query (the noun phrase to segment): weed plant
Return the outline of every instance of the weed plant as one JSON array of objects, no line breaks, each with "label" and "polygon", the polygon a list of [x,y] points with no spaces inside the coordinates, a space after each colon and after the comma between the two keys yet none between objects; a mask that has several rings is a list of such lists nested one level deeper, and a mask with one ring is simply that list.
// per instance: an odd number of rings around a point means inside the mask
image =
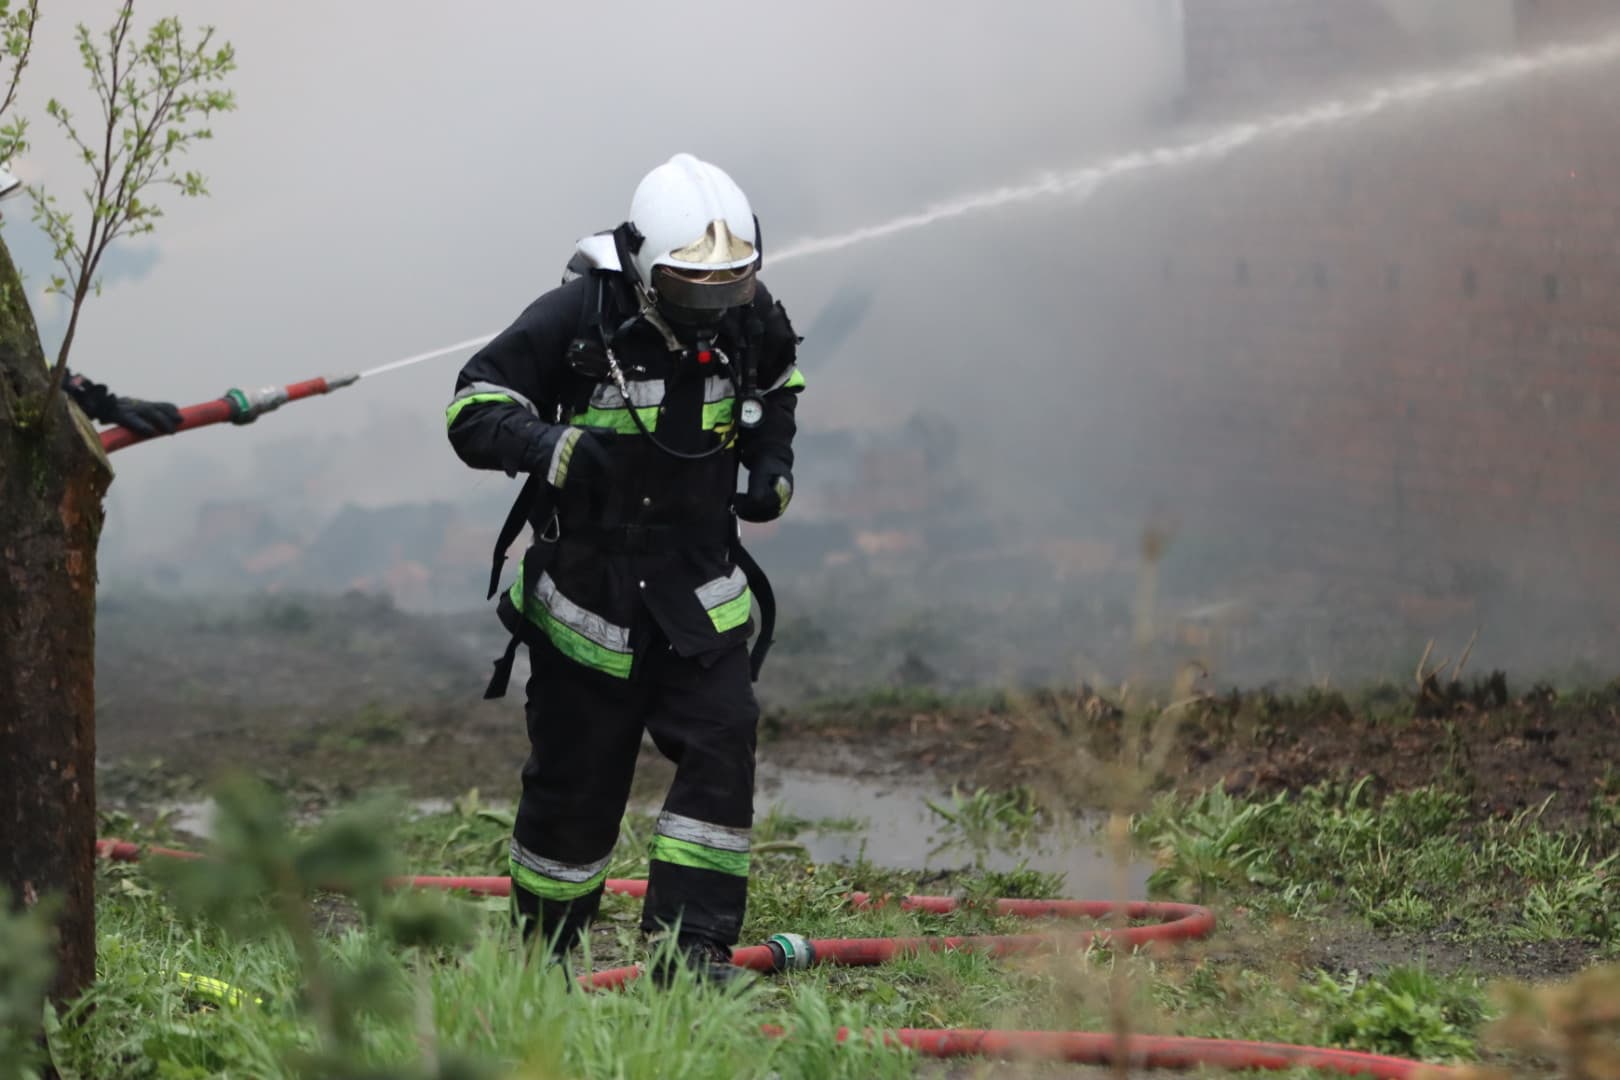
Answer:
[{"label": "weed plant", "polygon": [[[665,992],[639,982],[621,992],[580,994],[561,968],[530,962],[510,926],[505,901],[384,890],[381,881],[404,866],[421,873],[498,874],[507,812],[470,794],[448,812],[406,820],[395,811],[362,806],[309,829],[289,826],[270,803],[251,790],[222,797],[214,862],[180,864],[156,859],[100,867],[101,969],[95,988],[51,1024],[50,1052],[64,1077],[536,1077],[903,1076],[936,1068],[915,1055],[859,1037],[862,1032],[906,1027],[1107,1028],[1117,1007],[1108,988],[1124,969],[1133,1029],[1375,1048],[1398,1046],[1429,1059],[1468,1057],[1485,1007],[1472,985],[1388,972],[1353,979],[1292,981],[1237,963],[1089,949],[1001,960],[970,952],[916,955],[879,968],[820,967],[720,991],[684,980]],[[943,884],[867,864],[813,865],[786,847],[756,861],[745,943],[784,929],[820,938],[1029,931],[1029,925],[975,907],[949,917],[884,909],[855,913],[843,900],[850,890],[893,893],[948,890],[971,900],[1021,891],[1054,895],[1062,883],[1030,872],[970,875]],[[635,929],[639,902],[610,895],[583,964],[599,967],[647,958]],[[631,817],[611,875],[641,877],[649,822]],[[814,823],[782,825],[778,841]],[[834,1033],[847,1026],[858,1036],[840,1044]],[[787,1030],[785,1039],[766,1035],[762,1024]]]},{"label": "weed plant", "polygon": [[1157,860],[1149,887],[1162,896],[1206,901],[1216,896],[1234,897],[1262,911],[1300,918],[1345,913],[1384,930],[1443,931],[1459,940],[1493,937],[1522,942],[1582,939],[1611,954],[1620,948],[1620,836],[1596,817],[1591,829],[1571,832],[1542,825],[1546,803],[1503,821],[1466,824],[1459,795],[1431,787],[1396,793],[1375,804],[1367,797],[1368,779],[1349,785],[1321,784],[1297,794],[1238,799],[1218,786],[1192,797],[1163,795],[1133,823],[1136,835]]}]

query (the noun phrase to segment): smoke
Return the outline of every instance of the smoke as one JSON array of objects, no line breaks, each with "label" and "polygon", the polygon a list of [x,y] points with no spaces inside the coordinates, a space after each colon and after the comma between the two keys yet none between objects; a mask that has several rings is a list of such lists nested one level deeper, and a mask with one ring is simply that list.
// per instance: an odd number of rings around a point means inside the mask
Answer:
[{"label": "smoke", "polygon": [[[618,12],[468,5],[448,24],[436,5],[382,2],[229,13],[200,2],[175,4],[190,25],[211,20],[238,46],[240,111],[222,117],[189,163],[209,174],[213,198],[173,205],[157,237],[159,261],[140,281],[113,281],[82,322],[75,363],[123,393],[187,402],[318,373],[360,370],[499,328],[557,279],[577,237],[619,221],[639,175],[677,150],[690,149],[725,165],[754,197],[769,250],[1045,168],[1056,146],[1069,158],[1124,144],[1163,116],[1176,95],[1180,56],[1170,5],[1113,0],[992,11],[973,4],[843,3],[770,13],[739,2]],[[250,428],[206,431],[120,453],[108,554],[113,567],[170,552],[189,535],[202,503],[287,489],[301,447],[324,447],[296,530],[310,535],[344,502],[449,499],[505,487],[505,477],[475,475],[455,462],[442,435],[442,411],[460,358],[451,356],[280,412]],[[928,272],[904,249],[888,249],[879,259],[825,258],[767,274],[802,331],[855,285],[873,305],[889,279]],[[58,39],[37,48],[32,85],[67,98],[79,77]],[[865,406],[829,399],[804,411],[806,426],[842,426]],[[73,163],[42,133],[36,169],[64,189]],[[963,265],[1042,242],[1028,234],[1001,238],[997,252],[953,254]],[[813,375],[822,357],[811,339],[804,362]]]},{"label": "smoke", "polygon": [[[500,327],[558,276],[575,237],[616,222],[637,176],[678,148],[724,163],[753,195],[765,221],[768,279],[806,337],[800,466],[792,520],[761,538],[762,555],[806,614],[880,634],[958,604],[979,612],[922,638],[981,679],[1068,671],[1079,654],[1117,665],[1145,526],[1174,529],[1160,593],[1182,656],[1201,657],[1225,633],[1224,675],[1263,679],[1384,670],[1428,634],[1461,635],[1486,623],[1475,664],[1519,668],[1600,653],[1612,593],[1584,591],[1573,544],[1545,521],[1528,530],[1507,520],[1515,495],[1490,495],[1493,474],[1512,470],[1515,443],[1485,444],[1484,427],[1537,425],[1541,355],[1467,332],[1447,337],[1460,282],[1494,274],[1542,285],[1543,271],[1510,233],[1479,237],[1518,206],[1570,198],[1516,148],[1540,127],[1495,90],[1172,172],[1144,170],[1118,186],[1044,181],[1147,146],[1196,141],[1229,114],[1230,101],[1187,81],[1183,3],[1095,2],[993,12],[968,5],[818,5],[815,19],[716,3],[695,26],[687,9],[651,9],[639,25],[606,15],[470,11],[452,27],[428,22],[413,5],[346,5],[306,58],[292,36],[243,11],[243,58],[262,42],[242,114],[219,123],[217,199],[194,209],[144,279],[113,288],[87,334],[122,343],[115,386],[145,396],[212,396],[226,386],[361,369]],[[380,579],[402,519],[379,514],[369,534],[351,511],[413,505],[494,531],[510,481],[462,468],[444,443],[441,413],[457,360],[412,366],[241,430],[217,429],[121,453],[107,553],[115,571],[195,549],[196,508],[207,501],[248,500],[275,518],[279,541],[331,553],[322,537],[376,548]],[[1510,4],[1345,0],[1366,51],[1330,55],[1334,85],[1429,69],[1513,44]],[[1256,37],[1259,112],[1286,113],[1319,97],[1310,55],[1271,68]],[[396,11],[400,35],[385,65],[348,63]],[[1433,384],[1473,377],[1478,412],[1448,412]],[[724,56],[730,82],[680,90],[679,71]],[[1543,91],[1579,101],[1589,85],[1557,77]],[[709,48],[741,24],[745,48]],[[924,226],[918,208],[965,209]],[[973,199],[982,190],[1040,197]]]},{"label": "smoke", "polygon": [[[1563,289],[1607,295],[1612,218],[1600,211],[1583,227],[1578,207],[1612,199],[1612,162],[1596,166],[1591,148],[1612,139],[1612,94],[1591,95],[1611,74],[1620,38],[1598,36],[1542,54],[1384,82],[1315,108],[1307,87],[1278,82],[1268,97],[1283,119],[1224,128],[1147,161],[1201,161],[1205,167],[1098,189],[1087,180],[1149,169],[1081,169],[994,190],[792,248],[794,254],[845,252],[853,274],[883,282],[859,332],[864,365],[839,367],[820,388],[859,409],[850,426],[892,433],[886,496],[898,503],[935,481],[947,486],[908,520],[852,493],[825,513],[852,516],[913,588],[884,598],[894,611],[925,610],[964,597],[1019,596],[1023,608],[998,620],[1003,633],[941,666],[960,673],[1030,626],[998,660],[1059,670],[1130,624],[1126,599],[1142,530],[1163,522],[1175,530],[1162,585],[1182,658],[1212,659],[1211,639],[1228,638],[1221,675],[1254,679],[1352,678],[1406,669],[1429,634],[1459,645],[1483,630],[1475,662],[1530,674],[1601,669],[1617,618],[1612,557],[1595,553],[1616,512],[1590,496],[1598,434],[1571,443],[1554,416],[1595,418],[1602,410],[1569,377],[1569,345],[1613,338],[1612,312],[1598,304],[1547,311]],[[1492,42],[1490,11],[1477,21],[1425,22],[1391,51],[1416,51],[1429,68]],[[909,419],[947,417],[958,439],[950,471],[917,469]],[[977,560],[950,550],[949,532],[979,522]],[[847,614],[858,625],[883,608],[868,581]],[[1541,124],[1561,134],[1537,143],[1549,165],[1528,165],[1522,148]],[[1076,598],[1113,600],[1112,622],[1091,621]],[[892,251],[929,273],[880,275]],[[1587,250],[1586,275],[1544,254]],[[990,250],[1014,254],[999,264],[960,256]],[[1032,234],[1049,241],[1033,249],[1010,241]]]},{"label": "smoke", "polygon": [[1496,52],[1510,49],[1516,42],[1515,4],[1512,0],[1477,0],[1464,4],[1437,4],[1430,0],[1379,0],[1380,4],[1425,51],[1441,56],[1451,53]]}]

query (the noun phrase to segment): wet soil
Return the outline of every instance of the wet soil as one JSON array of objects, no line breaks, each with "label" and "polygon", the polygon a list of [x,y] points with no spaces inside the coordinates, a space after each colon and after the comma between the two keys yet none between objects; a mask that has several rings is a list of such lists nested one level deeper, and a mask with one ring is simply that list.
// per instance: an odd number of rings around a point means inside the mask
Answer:
[{"label": "wet soil", "polygon": [[814,707],[767,716],[767,727],[796,748],[813,732],[821,743],[861,748],[844,759],[855,772],[924,768],[975,785],[999,787],[1026,783],[1069,804],[1112,806],[1119,796],[1121,746],[1157,790],[1196,790],[1220,783],[1233,794],[1293,791],[1324,781],[1367,779],[1373,796],[1437,784],[1463,794],[1474,818],[1505,817],[1544,805],[1548,824],[1585,820],[1595,800],[1620,795],[1620,688],[1620,683],[1562,698],[1544,686],[1519,694],[1464,695],[1443,707],[1420,704],[1414,695],[1379,690],[1354,703],[1339,695],[1310,694],[1281,698],[1259,693],[1192,699],[1139,732],[1129,725],[1114,702],[1085,690],[1067,694],[1044,693],[977,704],[934,702]]},{"label": "wet soil", "polygon": [[[484,615],[421,618],[395,609],[384,600],[353,594],[332,597],[261,598],[208,602],[108,598],[98,616],[98,747],[102,765],[115,771],[161,759],[152,776],[204,778],[223,763],[286,774],[289,780],[357,788],[393,782],[420,796],[455,794],[471,786],[498,791],[513,783],[526,753],[521,710],[528,667],[521,651],[506,698],[488,702],[481,697],[498,641]],[[1495,673],[1476,682],[1383,687],[1360,695],[1178,692],[1179,707],[1151,727],[1146,753],[1135,755],[1159,787],[1195,788],[1221,782],[1231,791],[1293,790],[1329,778],[1371,776],[1378,793],[1441,782],[1465,794],[1477,816],[1507,815],[1551,800],[1549,818],[1580,816],[1608,778],[1620,774],[1620,681],[1565,697],[1542,685],[1517,686]],[[1060,804],[1111,806],[1118,796],[1121,739],[1131,737],[1113,697],[1087,689],[944,694],[916,686],[893,685],[839,699],[804,700],[766,680],[760,683],[762,751],[780,765],[869,778],[926,771],[950,782],[1003,788],[1020,783],[1043,786]]]},{"label": "wet soil", "polygon": [[[1145,790],[1193,790],[1220,782],[1233,792],[1292,791],[1323,780],[1370,778],[1374,794],[1439,783],[1463,794],[1475,819],[1507,816],[1545,803],[1548,823],[1584,823],[1595,800],[1620,798],[1620,682],[1570,696],[1491,678],[1475,683],[1386,688],[1351,697],[1325,693],[1178,694],[1178,706],[1138,733],[1112,697],[1086,689],[950,696],[904,687],[833,701],[776,703],[764,686],[759,808],[778,803],[799,817],[862,817],[868,858],[902,867],[960,867],[969,860],[961,851],[933,857],[924,799],[962,788],[1030,786],[1045,804],[1094,822],[1090,810],[1138,804]],[[352,597],[217,611],[179,606],[103,611],[99,651],[99,783],[104,806],[146,807],[199,795],[224,769],[249,768],[312,808],[384,786],[417,798],[449,798],[476,787],[488,797],[509,798],[528,750],[522,719],[522,657],[505,700],[482,701],[490,641],[450,620],[425,621]],[[1250,943],[1219,933],[1207,948],[1258,959],[1287,949],[1308,967],[1364,970],[1419,960],[1437,969],[1541,977],[1569,973],[1593,958],[1585,943],[1459,943],[1445,933],[1387,935],[1337,921],[1291,927]],[[1055,855],[1074,895],[1103,888],[1094,847],[1077,839]],[[671,776],[670,765],[645,745],[634,799],[656,805]],[[816,859],[845,860],[861,853],[860,836],[830,831],[808,835]],[[1140,891],[1146,873],[1136,868],[1130,886]]]}]

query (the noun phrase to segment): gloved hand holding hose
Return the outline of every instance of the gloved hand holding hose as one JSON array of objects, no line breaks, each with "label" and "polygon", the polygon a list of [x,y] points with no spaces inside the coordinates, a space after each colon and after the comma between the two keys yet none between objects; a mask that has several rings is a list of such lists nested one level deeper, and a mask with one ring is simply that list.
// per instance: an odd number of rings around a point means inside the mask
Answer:
[{"label": "gloved hand holding hose", "polygon": [[174,434],[183,419],[177,406],[167,402],[152,402],[126,397],[116,397],[113,401],[113,407],[97,419],[107,423],[125,427],[142,436],[151,437],[158,434]]},{"label": "gloved hand holding hose", "polygon": [[81,375],[71,374],[64,379],[64,388],[91,419],[99,423],[121,426],[143,437],[175,433],[182,421],[181,411],[169,402],[155,402],[115,395],[104,385],[96,383]]}]

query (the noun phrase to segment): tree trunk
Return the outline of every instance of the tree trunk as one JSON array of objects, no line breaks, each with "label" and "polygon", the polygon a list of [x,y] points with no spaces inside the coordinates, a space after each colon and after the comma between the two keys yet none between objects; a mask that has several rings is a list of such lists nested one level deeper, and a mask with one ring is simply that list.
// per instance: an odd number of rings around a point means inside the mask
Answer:
[{"label": "tree trunk", "polygon": [[0,779],[0,876],[12,906],[28,908],[53,897],[57,903],[58,965],[51,996],[58,1001],[68,1000],[90,985],[95,971],[94,844],[97,823],[94,778],[94,655],[96,555],[111,468],[90,423],[62,392],[45,395],[50,377],[26,295],[4,243],[0,243],[0,568]]}]

